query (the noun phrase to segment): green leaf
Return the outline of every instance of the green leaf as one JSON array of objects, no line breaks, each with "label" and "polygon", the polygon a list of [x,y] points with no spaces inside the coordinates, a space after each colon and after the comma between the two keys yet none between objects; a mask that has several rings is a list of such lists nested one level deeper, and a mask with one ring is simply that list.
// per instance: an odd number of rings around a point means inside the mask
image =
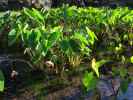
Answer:
[{"label": "green leaf", "polygon": [[19,36],[15,33],[17,33],[15,29],[12,29],[8,34],[8,41],[9,45],[8,43],[9,46],[13,45],[16,41],[18,37]]},{"label": "green leaf", "polygon": [[60,43],[60,46],[63,52],[66,52],[70,47],[68,40],[64,40],[66,39],[62,40]]},{"label": "green leaf", "polygon": [[92,59],[92,68],[98,77],[100,76],[99,73],[99,72],[98,68],[96,64],[96,60],[94,59]]},{"label": "green leaf", "polygon": [[131,63],[133,63],[133,56],[131,56],[130,59]]},{"label": "green leaf", "polygon": [[50,47],[48,47],[48,40],[43,40],[41,44],[40,43],[41,46],[40,51],[41,49],[41,53],[43,56],[47,56],[46,55]]},{"label": "green leaf", "polygon": [[82,81],[84,86],[87,90],[88,91],[95,88],[97,83],[97,79],[96,78],[93,74],[93,72],[88,73],[87,70],[85,73]]},{"label": "green leaf", "polygon": [[40,12],[33,8],[31,9],[33,10],[27,9],[29,8],[24,8],[24,14],[25,14],[30,18],[40,23],[41,22],[42,23],[44,18],[43,17]]},{"label": "green leaf", "polygon": [[74,13],[73,9],[70,8],[66,10],[68,11],[66,12],[67,14],[67,16],[72,17]]},{"label": "green leaf", "polygon": [[127,74],[127,69],[126,68],[122,68],[121,66],[120,71],[120,75],[123,79]]},{"label": "green leaf", "polygon": [[58,32],[53,32],[53,34],[52,32],[48,38],[48,41],[47,48],[49,48],[53,46],[60,37],[60,33]]},{"label": "green leaf", "polygon": [[75,34],[74,38],[79,39],[81,42],[82,43],[86,44],[87,46],[89,42],[88,41],[84,36],[79,33],[75,33]]},{"label": "green leaf", "polygon": [[16,31],[17,30],[13,29],[9,32],[8,36],[15,36],[16,35]]},{"label": "green leaf", "polygon": [[127,91],[129,82],[127,81],[129,80],[123,80],[121,83],[120,89],[121,89],[124,94],[126,91]]},{"label": "green leaf", "polygon": [[110,61],[109,60],[105,60],[103,59],[101,60],[96,62],[96,67],[99,68],[106,63]]},{"label": "green leaf", "polygon": [[34,8],[32,8],[33,12],[36,16],[36,17],[42,21],[44,20],[44,18],[40,12]]},{"label": "green leaf", "polygon": [[24,8],[24,14],[25,14],[31,18],[34,19],[34,15],[32,11],[30,9],[26,8]]},{"label": "green leaf", "polygon": [[108,60],[104,60],[96,61],[96,59],[94,57],[92,60],[92,65],[91,63],[92,68],[98,77],[100,76],[99,73],[99,68],[103,65],[108,62]]},{"label": "green leaf", "polygon": [[79,53],[81,48],[80,45],[80,41],[79,41],[75,39],[70,39],[69,42],[70,45],[72,50],[77,53]]},{"label": "green leaf", "polygon": [[35,29],[35,33],[37,34],[36,39],[36,41],[39,41],[42,35],[41,36],[41,31],[39,29]]},{"label": "green leaf", "polygon": [[4,90],[4,85],[5,79],[2,71],[0,69],[0,92],[3,92]]},{"label": "green leaf", "polygon": [[86,28],[87,32],[91,39],[95,39],[98,40],[98,39],[94,32],[92,31],[87,27]]},{"label": "green leaf", "polygon": [[129,35],[128,33],[129,39],[133,39],[133,33],[129,33]]},{"label": "green leaf", "polygon": [[36,46],[36,37],[37,37],[35,33],[35,32],[32,31],[30,35],[28,37],[28,43],[30,47],[35,48]]}]

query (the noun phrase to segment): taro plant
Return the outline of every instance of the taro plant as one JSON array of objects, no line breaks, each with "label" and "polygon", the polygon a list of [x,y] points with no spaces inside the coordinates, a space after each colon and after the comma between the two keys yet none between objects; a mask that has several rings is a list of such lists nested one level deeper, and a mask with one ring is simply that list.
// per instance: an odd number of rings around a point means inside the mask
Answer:
[{"label": "taro plant", "polygon": [[74,34],[68,37],[64,37],[60,42],[60,46],[61,50],[65,55],[68,59],[68,63],[69,62],[71,66],[76,67],[74,66],[79,66],[82,60],[82,56],[86,55],[89,56],[91,51],[91,48],[90,47],[94,45],[95,40],[97,40],[97,38],[95,34],[90,29],[86,27],[86,33],[83,34],[79,32],[74,32]]},{"label": "taro plant", "polygon": [[96,61],[96,60],[94,57],[91,62],[91,66],[92,70],[91,72],[86,71],[84,75],[82,80],[83,84],[84,88],[85,86],[85,91],[89,91],[95,89],[98,81],[100,78],[99,68],[103,65],[109,61],[110,60],[104,60]]},{"label": "taro plant", "polygon": [[[45,28],[44,19],[43,15],[38,11],[34,9],[30,10],[28,9],[24,9],[24,13],[22,13],[22,14],[26,15],[20,18],[22,19],[18,19],[15,24],[16,24],[9,33],[9,39],[12,38],[12,40],[8,43],[13,43],[17,41],[18,40],[23,44],[26,49],[25,48],[25,53],[28,53],[31,57],[32,59],[35,63],[39,61],[44,57],[46,56],[49,49],[55,45],[56,41],[58,41],[60,37],[61,33],[61,27],[54,27],[49,31]],[[25,22],[22,23],[23,18],[27,17]],[[32,26],[32,24],[35,20],[36,24],[34,22]],[[30,21],[31,23],[28,22]],[[33,26],[34,24],[35,26]]]},{"label": "taro plant", "polygon": [[[114,9],[104,8],[92,8],[94,7],[83,8],[72,6],[73,7],[66,6],[62,6],[64,7],[51,9],[47,11],[40,11],[33,8],[31,9],[24,8],[23,10],[17,13],[11,13],[9,17],[7,13],[3,21],[1,16],[0,23],[1,33],[7,27],[9,31],[8,37],[9,41],[8,43],[11,45],[15,43],[21,43],[25,49],[25,53],[27,53],[31,58],[31,60],[39,66],[44,66],[44,61],[47,60],[53,61],[55,66],[52,68],[59,71],[56,72],[60,73],[64,70],[66,66],[72,66],[72,68],[78,68],[81,62],[86,63],[84,60],[87,56],[87,60],[91,58],[91,54],[98,59],[108,58],[123,64],[125,64],[126,58],[130,57],[130,63],[133,63],[132,53],[133,37],[132,35],[133,31],[133,11],[126,8],[118,8]],[[99,68],[108,61],[104,60],[97,61],[93,58],[91,65],[91,71],[89,72],[86,71],[83,78],[83,84],[86,90],[94,89],[96,85],[100,78]],[[122,81],[125,80],[121,86],[124,87],[124,91],[126,90],[125,86],[127,86],[127,81],[125,77],[128,75],[130,70],[127,72],[126,66],[119,69],[119,75],[122,79]],[[41,64],[37,63],[41,61]],[[130,51],[130,56],[129,54]]]},{"label": "taro plant", "polygon": [[[43,62],[44,58],[48,59],[52,59],[57,65],[60,64],[64,64],[69,63],[73,66],[78,66],[81,62],[77,63],[78,60],[83,61],[85,56],[89,57],[94,46],[96,47],[94,52],[96,53],[94,55],[101,59],[100,57],[106,57],[106,56],[117,61],[121,61],[121,57],[126,54],[125,53],[127,49],[128,52],[128,49],[132,50],[132,45],[133,19],[132,20],[133,15],[133,11],[128,9],[129,8],[115,8],[117,9],[101,8],[102,9],[90,7],[86,8],[78,8],[74,6],[71,7],[67,6],[62,6],[64,7],[53,9],[51,9],[47,11],[39,11],[33,8],[34,9],[30,9],[24,8],[21,12],[17,13],[11,13],[10,18],[7,18],[7,22],[3,20],[1,20],[1,29],[4,24],[4,22],[6,23],[9,22],[10,29],[9,36],[9,42],[11,45],[18,42],[22,44],[25,48],[25,53],[28,53],[31,57],[32,60],[36,62],[41,61]],[[98,55],[99,52],[104,54],[101,56]],[[57,56],[54,59],[53,55]],[[96,39],[98,41],[95,43]],[[114,56],[111,55],[114,54]],[[53,56],[54,60],[52,58]]]},{"label": "taro plant", "polygon": [[[24,8],[22,12],[19,13],[21,14],[15,15],[10,16],[16,20],[13,21],[15,22],[11,24],[11,29],[8,35],[9,37],[9,44],[11,45],[17,42],[19,42],[24,46],[25,50],[24,54],[25,53],[27,53],[31,58],[34,63],[39,62],[37,61],[43,62],[43,58],[45,58],[48,54],[52,54],[53,50],[55,52],[58,50],[62,52],[64,54],[61,54],[65,64],[68,59],[68,63],[73,66],[77,66],[81,63],[82,59],[82,56],[87,55],[87,56],[90,54],[91,50],[91,48],[90,48],[94,43],[95,40],[97,40],[97,38],[93,31],[87,27],[84,27],[85,30],[82,32],[78,30],[72,29],[71,28],[72,32],[70,32],[70,36],[64,36],[64,27],[66,33],[71,27],[66,27],[66,25],[69,25],[71,20],[70,17],[74,9],[76,10],[75,8],[65,9],[68,11],[64,12],[63,13],[63,18],[65,21],[65,25],[62,25],[63,23],[60,25],[59,26],[58,21],[56,22],[56,19],[54,18],[56,23],[50,23],[49,18],[53,17],[52,14],[55,14],[50,12],[54,11],[52,10],[46,13],[45,11],[43,12],[39,11],[35,9],[34,8],[30,10],[31,9]],[[60,18],[60,16],[56,15],[53,16],[56,17],[56,16]],[[57,10],[56,14],[58,12],[58,8]],[[77,55],[80,53],[80,54],[78,57]],[[59,13],[61,14],[60,10]],[[56,50],[54,49],[59,48]],[[57,56],[60,55],[59,53]],[[66,58],[66,59],[63,58],[67,57]],[[76,62],[80,61],[79,62],[79,63]],[[63,31],[62,29],[63,26]]]}]

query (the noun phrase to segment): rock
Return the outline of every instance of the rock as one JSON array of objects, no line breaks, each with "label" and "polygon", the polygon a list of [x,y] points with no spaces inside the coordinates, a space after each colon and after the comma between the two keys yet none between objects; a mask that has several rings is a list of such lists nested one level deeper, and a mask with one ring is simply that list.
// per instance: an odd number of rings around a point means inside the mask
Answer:
[{"label": "rock", "polygon": [[6,10],[7,9],[8,1],[9,0],[0,0],[0,10]]},{"label": "rock", "polygon": [[112,79],[106,79],[99,81],[97,87],[101,96],[101,100],[112,100],[111,96],[115,96],[120,86],[120,79],[119,78],[116,78]]},{"label": "rock", "polygon": [[0,10],[4,10],[15,9],[17,10],[22,8],[25,7],[31,7],[42,8],[42,7],[46,9],[52,8],[51,7],[52,3],[51,0],[0,0]]},{"label": "rock", "polygon": [[[30,70],[29,66],[25,63],[18,60],[14,60],[19,58],[13,58],[13,54],[12,56],[5,55],[1,55],[0,58],[0,71],[1,69],[3,73],[5,78],[5,86],[8,88],[9,87],[8,91],[11,93],[14,93],[16,90],[17,85],[15,84],[18,83],[22,83],[24,78],[26,74],[24,73],[28,73]],[[19,85],[21,84],[17,84]]]}]

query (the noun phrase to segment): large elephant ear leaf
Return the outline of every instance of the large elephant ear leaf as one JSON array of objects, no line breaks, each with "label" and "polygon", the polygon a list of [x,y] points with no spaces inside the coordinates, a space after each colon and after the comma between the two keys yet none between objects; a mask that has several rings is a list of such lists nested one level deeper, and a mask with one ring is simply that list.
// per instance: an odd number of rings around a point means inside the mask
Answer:
[{"label": "large elephant ear leaf", "polygon": [[53,46],[60,38],[62,29],[61,27],[54,27],[51,31],[51,33],[49,37],[48,38],[48,42],[47,47],[49,48]]},{"label": "large elephant ear leaf", "polygon": [[5,80],[3,72],[0,70],[0,92],[3,92],[4,90],[4,80]]},{"label": "large elephant ear leaf", "polygon": [[71,39],[70,38],[69,43],[71,47],[74,52],[79,53],[81,48],[80,43],[80,41],[75,39]]},{"label": "large elephant ear leaf", "polygon": [[56,40],[57,42],[60,37],[60,33],[58,32],[54,32],[51,34],[50,35],[48,38],[48,42],[47,47],[49,48],[53,46],[56,42]]},{"label": "large elephant ear leaf", "polygon": [[64,52],[66,52],[70,47],[68,40],[65,40],[65,39],[61,41],[60,44],[61,50]]}]

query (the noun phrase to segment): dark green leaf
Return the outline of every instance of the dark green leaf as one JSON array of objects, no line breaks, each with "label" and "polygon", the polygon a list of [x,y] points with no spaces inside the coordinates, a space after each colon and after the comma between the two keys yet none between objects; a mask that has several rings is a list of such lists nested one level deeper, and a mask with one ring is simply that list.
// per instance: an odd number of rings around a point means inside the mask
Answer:
[{"label": "dark green leaf", "polygon": [[47,47],[49,48],[53,46],[59,38],[60,37],[60,33],[58,32],[54,32],[51,34],[50,35],[48,39],[48,42]]},{"label": "dark green leaf", "polygon": [[60,42],[60,46],[63,52],[66,52],[70,47],[68,40],[63,40]]},{"label": "dark green leaf", "polygon": [[30,47],[35,48],[36,46],[36,36],[35,32],[31,32],[31,33],[28,38],[28,43]]},{"label": "dark green leaf", "polygon": [[121,86],[120,87],[123,93],[125,93],[127,91],[129,82],[127,82],[129,81],[125,79],[125,81],[124,79],[121,83]]},{"label": "dark green leaf", "polygon": [[69,43],[71,47],[74,52],[79,53],[81,48],[80,45],[80,41],[79,41],[75,39],[71,39],[70,38]]}]

